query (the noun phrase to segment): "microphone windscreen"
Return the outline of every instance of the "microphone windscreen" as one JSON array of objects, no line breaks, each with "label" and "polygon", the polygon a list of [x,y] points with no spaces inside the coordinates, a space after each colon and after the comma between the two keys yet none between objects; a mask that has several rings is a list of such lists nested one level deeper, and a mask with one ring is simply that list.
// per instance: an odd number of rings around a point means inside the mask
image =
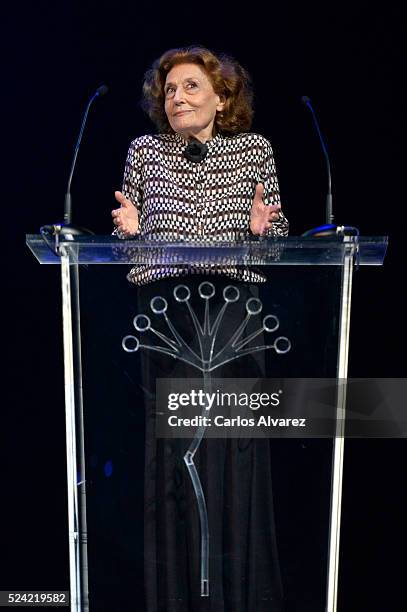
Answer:
[{"label": "microphone windscreen", "polygon": [[108,87],[105,85],[101,85],[96,91],[96,95],[100,96],[104,96],[108,91]]}]

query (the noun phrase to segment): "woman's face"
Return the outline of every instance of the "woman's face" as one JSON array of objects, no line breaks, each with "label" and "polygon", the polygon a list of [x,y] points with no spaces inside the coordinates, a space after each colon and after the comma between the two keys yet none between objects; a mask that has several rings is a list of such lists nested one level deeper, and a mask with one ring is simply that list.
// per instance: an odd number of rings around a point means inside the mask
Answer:
[{"label": "woman's face", "polygon": [[165,102],[165,111],[170,125],[173,130],[186,138],[193,137],[204,142],[212,138],[214,122],[217,111],[223,110],[224,103],[218,95],[214,92],[212,84],[204,70],[199,65],[188,63],[176,65],[168,72],[164,88]]}]

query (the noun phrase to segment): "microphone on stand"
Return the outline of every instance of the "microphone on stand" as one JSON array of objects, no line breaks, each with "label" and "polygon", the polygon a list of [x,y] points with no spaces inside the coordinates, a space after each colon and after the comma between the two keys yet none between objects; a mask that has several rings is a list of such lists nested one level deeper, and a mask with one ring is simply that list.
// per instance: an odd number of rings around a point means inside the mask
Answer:
[{"label": "microphone on stand", "polygon": [[310,110],[319,138],[324,156],[326,161],[328,184],[328,190],[326,198],[325,225],[306,232],[306,236],[318,231],[325,232],[320,235],[328,235],[332,233],[337,233],[337,226],[333,224],[334,217],[332,205],[331,170],[329,157],[326,145],[323,138],[315,112],[311,104],[310,98],[307,96],[302,96],[301,100],[306,107]]},{"label": "microphone on stand", "polygon": [[40,228],[40,232],[43,237],[50,234],[57,237],[63,236],[68,239],[74,235],[93,234],[93,232],[89,230],[72,224],[72,209],[71,186],[72,179],[80,146],[87,119],[90,107],[96,98],[104,96],[108,91],[107,85],[101,85],[96,91],[90,99],[86,108],[74,152],[74,155],[68,180],[64,205],[64,219],[63,223],[57,223],[50,225],[45,225]]},{"label": "microphone on stand", "polygon": [[326,162],[328,182],[328,190],[326,198],[326,203],[325,224],[304,232],[301,236],[313,236],[317,237],[337,235],[359,235],[359,229],[352,226],[339,226],[333,224],[334,218],[332,204],[331,173],[330,161],[325,141],[324,141],[315,112],[311,105],[310,98],[306,96],[302,96],[301,100],[305,106],[309,109],[312,114],[313,120],[318,134],[322,149]]}]

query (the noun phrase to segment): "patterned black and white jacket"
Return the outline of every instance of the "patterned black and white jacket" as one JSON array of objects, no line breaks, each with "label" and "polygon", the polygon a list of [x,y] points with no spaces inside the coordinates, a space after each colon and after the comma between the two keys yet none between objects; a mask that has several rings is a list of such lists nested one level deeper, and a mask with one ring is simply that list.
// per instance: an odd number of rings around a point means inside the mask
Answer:
[{"label": "patterned black and white jacket", "polygon": [[[272,148],[268,140],[259,134],[249,133],[227,136],[219,134],[207,142],[208,152],[204,159],[198,163],[190,161],[183,154],[188,143],[180,134],[143,135],[132,142],[126,159],[122,192],[139,210],[139,237],[170,241],[231,241],[244,239],[249,233],[250,212],[257,183],[264,183],[263,201],[266,205],[280,204],[279,190]],[[251,282],[261,282],[265,280],[264,274],[244,266],[220,266],[204,264],[195,265],[138,265],[131,270],[128,276],[130,282],[141,285],[163,278],[193,274],[222,274],[236,280]],[[288,221],[280,210],[279,218],[268,231],[269,236],[286,236],[288,232]]]}]

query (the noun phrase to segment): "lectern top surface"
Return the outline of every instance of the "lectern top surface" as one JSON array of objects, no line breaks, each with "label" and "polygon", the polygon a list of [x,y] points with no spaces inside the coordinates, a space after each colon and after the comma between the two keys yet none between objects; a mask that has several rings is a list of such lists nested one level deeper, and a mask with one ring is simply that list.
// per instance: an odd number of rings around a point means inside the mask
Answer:
[{"label": "lectern top surface", "polygon": [[156,264],[169,263],[174,264],[197,263],[232,265],[342,265],[346,255],[352,254],[359,265],[382,265],[385,257],[388,241],[386,236],[363,237],[351,236],[314,237],[252,238],[242,241],[218,242],[207,242],[188,241],[172,242],[142,239],[122,240],[112,236],[97,235],[91,236],[76,236],[69,240],[61,241],[59,255],[55,251],[55,246],[52,240],[45,242],[41,235],[26,235],[26,243],[38,261],[43,264],[60,264],[60,254],[68,254],[71,263],[88,264]]}]

